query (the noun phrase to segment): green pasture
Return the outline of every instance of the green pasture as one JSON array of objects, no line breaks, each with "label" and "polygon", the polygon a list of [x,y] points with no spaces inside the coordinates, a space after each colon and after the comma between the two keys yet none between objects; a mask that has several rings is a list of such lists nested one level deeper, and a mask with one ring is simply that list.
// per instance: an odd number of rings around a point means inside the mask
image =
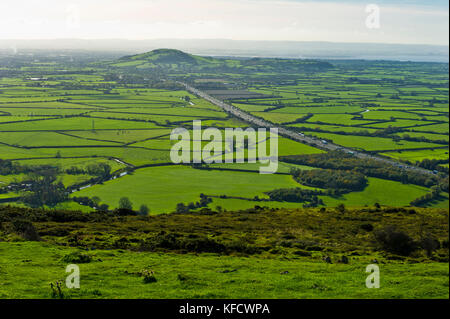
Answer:
[{"label": "green pasture", "polygon": [[425,150],[405,151],[395,152],[381,153],[384,155],[397,159],[406,161],[407,160],[413,163],[417,161],[421,161],[425,159],[430,159],[445,160],[449,158],[449,149],[436,149],[434,150]]},{"label": "green pasture", "polygon": [[53,158],[49,159],[36,159],[18,160],[14,162],[23,165],[49,165],[58,167],[62,169],[67,169],[72,167],[76,167],[85,169],[88,166],[93,164],[104,163],[108,164],[111,168],[111,171],[116,171],[127,166],[117,161],[112,159],[92,158]]},{"label": "green pasture", "polygon": [[0,132],[0,141],[7,144],[16,146],[33,147],[72,146],[70,147],[81,146],[94,146],[117,145],[117,143],[84,139],[71,136],[54,132]]},{"label": "green pasture", "polygon": [[347,147],[357,148],[369,151],[382,150],[403,149],[426,148],[439,147],[443,145],[421,142],[399,141],[397,142],[393,140],[388,138],[372,137],[361,136],[347,135],[343,135],[327,133],[322,133],[310,132],[311,135],[314,135],[320,138],[332,140],[335,143]]},{"label": "green pasture", "polygon": [[[369,184],[363,192],[354,192],[335,198],[324,196],[322,198],[326,206],[336,206],[342,203],[350,207],[361,207],[366,205],[371,206],[377,203],[388,206],[408,206],[411,201],[426,194],[429,190],[427,188],[408,184],[406,185],[399,182],[385,180],[374,178],[369,178]],[[448,199],[444,202],[435,204],[439,207],[448,207]]]},{"label": "green pasture", "polygon": [[[319,256],[313,259],[303,257],[289,258],[271,258],[224,256],[212,254],[199,254],[147,253],[116,250],[112,251],[98,250],[87,253],[92,256],[93,262],[80,265],[80,289],[62,288],[67,297],[72,299],[85,298],[137,299],[142,298],[158,299],[189,298],[197,299],[220,298],[268,299],[277,298],[298,299],[319,298],[350,298],[367,299],[390,298],[439,298],[448,299],[448,263],[406,263],[398,261],[390,261],[380,266],[381,278],[380,289],[367,289],[365,285],[367,274],[365,270],[372,257],[368,256],[353,257],[351,264],[327,264],[321,261]],[[12,243],[0,242],[0,266],[2,270],[2,280],[0,284],[0,298],[12,299],[21,298],[51,298],[49,284],[58,280],[65,281],[67,263],[62,261],[63,257],[78,250],[74,248],[64,247],[46,243],[20,242]],[[138,273],[145,269],[150,269],[155,272],[156,282],[145,284]]]},{"label": "green pasture", "polygon": [[321,122],[330,124],[343,125],[356,125],[372,123],[369,121],[358,119],[354,119],[356,115],[344,114],[317,114],[312,117],[313,118],[308,119],[307,123],[308,122]]},{"label": "green pasture", "polygon": [[257,173],[199,170],[181,166],[166,166],[141,169],[128,176],[83,190],[74,194],[74,196],[97,196],[112,207],[117,207],[119,198],[126,194],[132,201],[136,207],[146,203],[153,213],[168,213],[174,211],[177,203],[182,202],[186,204],[198,201],[201,193],[217,196],[224,195],[251,198],[256,196],[265,197],[264,192],[279,188],[302,187],[287,175],[262,175]]},{"label": "green pasture", "polygon": [[430,125],[413,128],[411,130],[418,132],[434,132],[444,134],[448,134],[449,132],[449,124],[447,123],[443,123],[441,124]]},{"label": "green pasture", "polygon": [[134,121],[118,120],[98,118],[77,117],[75,118],[55,119],[29,122],[25,122],[18,125],[13,123],[7,124],[0,124],[0,131],[50,131],[85,130],[108,129],[116,130],[121,129],[143,129],[156,128],[155,124],[151,123]]},{"label": "green pasture", "polygon": [[152,138],[163,136],[171,133],[171,129],[161,128],[153,128],[155,129],[141,130],[107,130],[85,131],[75,131],[68,133],[71,135],[77,136],[81,138],[97,140],[108,141],[113,141],[121,143],[130,143]]}]

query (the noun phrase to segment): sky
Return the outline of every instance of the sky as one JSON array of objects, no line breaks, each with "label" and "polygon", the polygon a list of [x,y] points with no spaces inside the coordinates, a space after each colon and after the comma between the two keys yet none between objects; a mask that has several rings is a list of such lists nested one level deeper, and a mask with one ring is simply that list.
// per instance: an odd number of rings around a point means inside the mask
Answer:
[{"label": "sky", "polygon": [[251,40],[308,41],[356,42],[448,45],[449,29],[449,9],[447,0],[392,0],[347,0],[343,1],[327,0],[304,1],[300,0],[0,0],[0,39],[55,39],[59,38],[106,39],[128,39],[132,40],[155,39],[218,39]]}]

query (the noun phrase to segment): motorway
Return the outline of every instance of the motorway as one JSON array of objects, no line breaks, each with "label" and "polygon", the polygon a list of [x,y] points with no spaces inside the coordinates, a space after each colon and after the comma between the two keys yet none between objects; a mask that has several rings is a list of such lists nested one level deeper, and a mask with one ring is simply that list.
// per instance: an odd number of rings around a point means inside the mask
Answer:
[{"label": "motorway", "polygon": [[[278,127],[278,131],[279,135],[283,136],[302,143],[310,145],[323,150],[330,151],[338,150],[349,153],[358,158],[363,159],[370,159],[389,164],[408,171],[412,171],[428,175],[435,175],[435,173],[431,171],[422,168],[409,165],[394,160],[376,156],[349,148],[348,148],[313,137],[307,136],[302,133],[299,133],[282,127]],[[274,128],[274,124],[254,116],[243,111],[242,110],[213,97],[205,92],[199,90],[183,82],[177,82],[186,88],[186,90],[204,99],[221,108],[226,112],[234,116],[259,128]]]}]

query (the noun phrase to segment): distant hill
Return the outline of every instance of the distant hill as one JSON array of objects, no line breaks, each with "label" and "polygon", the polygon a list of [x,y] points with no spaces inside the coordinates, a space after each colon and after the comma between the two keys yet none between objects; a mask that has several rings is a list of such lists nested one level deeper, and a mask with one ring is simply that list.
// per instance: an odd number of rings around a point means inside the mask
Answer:
[{"label": "distant hill", "polygon": [[21,40],[17,39],[5,40],[0,39],[0,50],[13,53],[28,50],[69,50],[63,54],[72,54],[72,50],[80,50],[84,53],[87,47],[90,52],[97,51],[101,52],[118,53],[122,55],[136,54],[140,52],[145,52],[160,48],[174,48],[197,55],[206,56],[261,57],[286,58],[326,59],[352,59],[410,61],[423,62],[449,62],[449,45],[441,45],[397,44],[375,43],[349,43],[327,42],[283,41],[255,41],[220,39],[157,39],[149,40],[103,39],[68,39],[38,40]]},{"label": "distant hill", "polygon": [[169,72],[194,71],[194,72],[211,70],[241,73],[260,72],[270,72],[275,71],[280,72],[291,73],[307,71],[317,71],[332,68],[332,64],[326,62],[313,60],[297,59],[261,58],[220,58],[206,57],[189,54],[180,50],[170,49],[158,49],[145,53],[123,57],[108,64],[111,66],[122,68],[153,69],[162,69]]},{"label": "distant hill", "polygon": [[185,64],[190,65],[221,65],[226,64],[226,60],[218,59],[210,57],[205,57],[197,56],[175,49],[157,49],[152,51],[140,54],[128,56],[125,56],[114,62],[112,65],[117,66],[140,66],[142,67],[147,66],[149,67],[159,65],[181,65]]},{"label": "distant hill", "polygon": [[158,49],[146,53],[124,57],[119,60],[124,61],[144,61],[153,63],[158,64],[182,64],[180,63],[197,64],[207,62],[212,59],[203,58],[189,54],[179,50],[171,49]]}]

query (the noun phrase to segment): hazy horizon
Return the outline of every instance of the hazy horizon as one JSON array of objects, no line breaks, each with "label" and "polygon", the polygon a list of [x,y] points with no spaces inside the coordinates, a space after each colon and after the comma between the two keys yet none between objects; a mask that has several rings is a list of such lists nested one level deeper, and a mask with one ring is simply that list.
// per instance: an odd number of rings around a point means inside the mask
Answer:
[{"label": "hazy horizon", "polygon": [[161,48],[178,49],[192,54],[208,56],[261,57],[278,58],[292,58],[337,59],[393,60],[402,61],[431,62],[449,62],[449,46],[408,44],[358,43],[346,43],[318,41],[253,41],[218,39],[166,39],[148,40],[104,39],[93,40],[75,39],[60,39],[58,40],[0,40],[0,52],[8,54],[16,54],[24,51],[35,50],[68,51],[99,51],[108,52],[119,55],[125,55],[141,53]]},{"label": "hazy horizon", "polygon": [[0,38],[0,41],[4,42],[8,41],[33,42],[56,41],[127,41],[134,42],[157,41],[164,41],[168,40],[173,41],[223,41],[246,42],[270,42],[287,43],[291,42],[296,43],[320,43],[343,44],[356,44],[379,45],[388,45],[411,46],[422,46],[445,47],[450,47],[450,43],[444,44],[413,43],[379,42],[365,42],[351,41],[347,42],[343,41],[321,40],[314,41],[314,40],[307,41],[299,40],[266,40],[244,39],[220,38],[164,38],[166,37],[156,38],[133,39],[125,38],[84,38],[69,37],[65,38],[38,38],[34,39],[16,38],[8,39]]},{"label": "hazy horizon", "polygon": [[440,45],[448,46],[448,24],[449,17],[448,2],[439,0],[431,1],[416,0],[402,1],[376,1],[374,6],[354,0],[339,1],[331,0],[320,1],[282,0],[136,0],[125,1],[109,0],[90,1],[86,0],[44,0],[39,2],[30,0],[3,0],[0,4],[0,39],[5,40],[98,39],[158,40],[163,39],[218,39],[256,41],[263,40],[276,41],[354,43],[374,43]]}]

